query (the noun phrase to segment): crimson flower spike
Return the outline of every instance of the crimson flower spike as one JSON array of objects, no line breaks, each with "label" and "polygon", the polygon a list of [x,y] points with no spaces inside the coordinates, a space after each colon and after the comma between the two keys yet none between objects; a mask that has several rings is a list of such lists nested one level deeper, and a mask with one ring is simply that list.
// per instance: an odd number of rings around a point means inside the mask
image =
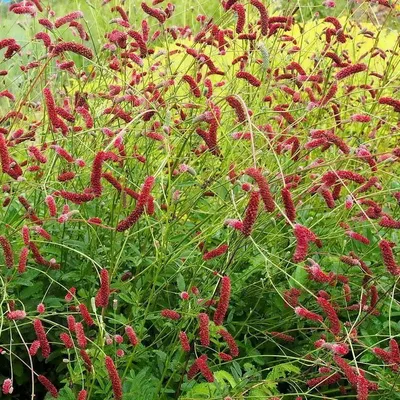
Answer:
[{"label": "crimson flower spike", "polygon": [[221,279],[220,292],[220,298],[214,316],[213,320],[216,325],[222,325],[224,319],[228,309],[231,292],[231,282],[229,276],[225,276]]},{"label": "crimson flower spike", "polygon": [[155,180],[154,176],[150,176],[146,178],[144,183],[135,208],[128,217],[118,223],[116,230],[120,232],[124,231],[128,229],[135,224],[143,213],[144,212],[144,208],[148,201],[152,187],[153,187]]},{"label": "crimson flower spike", "polygon": [[253,178],[257,183],[259,188],[260,194],[265,206],[265,209],[270,212],[274,211],[275,207],[274,199],[273,198],[266,178],[262,175],[261,171],[253,167],[246,169],[245,174]]}]

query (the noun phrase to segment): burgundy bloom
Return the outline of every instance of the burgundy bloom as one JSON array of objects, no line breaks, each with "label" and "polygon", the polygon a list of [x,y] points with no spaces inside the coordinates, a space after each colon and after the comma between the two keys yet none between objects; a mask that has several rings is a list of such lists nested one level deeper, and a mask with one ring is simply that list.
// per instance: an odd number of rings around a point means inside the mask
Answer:
[{"label": "burgundy bloom", "polygon": [[229,306],[229,302],[231,293],[231,284],[230,279],[227,275],[221,278],[220,287],[220,296],[216,311],[215,311],[213,320],[216,325],[222,325],[224,319]]},{"label": "burgundy bloom", "polygon": [[105,358],[105,365],[111,382],[115,400],[122,400],[123,391],[122,390],[122,383],[115,365],[111,357],[107,356]]}]

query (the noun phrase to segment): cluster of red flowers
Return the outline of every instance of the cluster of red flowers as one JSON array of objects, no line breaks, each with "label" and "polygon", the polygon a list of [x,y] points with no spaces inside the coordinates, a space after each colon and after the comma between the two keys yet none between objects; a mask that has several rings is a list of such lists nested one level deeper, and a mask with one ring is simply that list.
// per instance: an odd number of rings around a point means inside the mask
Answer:
[{"label": "cluster of red flowers", "polygon": [[[302,50],[303,43],[294,36],[295,15],[272,15],[262,0],[221,0],[227,27],[204,15],[198,15],[193,26],[169,25],[176,5],[158,0],[140,2],[143,19],[138,26],[122,2],[110,7],[112,28],[101,36],[101,50],[91,38],[83,12],[79,10],[60,16],[37,0],[14,2],[9,8],[14,18],[37,19],[33,40],[35,52],[27,51],[16,38],[0,39],[3,61],[16,66],[32,85],[27,93],[19,97],[6,69],[0,71],[9,86],[0,92],[0,155],[5,233],[0,235],[7,284],[18,286],[34,262],[46,269],[46,277],[62,267],[52,255],[61,229],[65,234],[73,223],[85,224],[91,232],[112,232],[113,249],[126,238],[122,248],[129,248],[133,226],[140,238],[151,230],[155,250],[170,240],[170,224],[160,245],[153,224],[172,220],[176,227],[187,214],[184,236],[188,237],[188,224],[208,225],[187,210],[181,213],[180,204],[192,188],[201,189],[201,197],[209,199],[210,213],[228,191],[234,200],[235,218],[224,219],[228,229],[194,238],[193,253],[204,269],[219,265],[221,277],[213,297],[202,300],[197,289],[181,293],[182,303],[190,304],[194,294],[198,310],[192,315],[193,308],[161,309],[160,324],[179,325],[179,342],[188,359],[197,354],[187,373],[189,380],[199,373],[209,382],[215,381],[209,356],[204,355],[219,337],[229,350],[216,352],[221,361],[229,362],[240,354],[234,336],[224,326],[232,293],[229,269],[243,247],[246,257],[252,257],[252,243],[274,226],[287,245],[270,245],[279,255],[279,268],[289,276],[293,267],[304,273],[305,281],[294,276],[290,289],[281,288],[287,313],[294,313],[305,320],[299,322],[325,331],[314,345],[332,359],[338,368],[322,367],[319,376],[308,381],[309,388],[334,384],[345,377],[362,400],[377,388],[359,368],[354,369],[342,356],[349,355],[349,341],[360,343],[354,328],[345,339],[344,333],[353,312],[364,313],[357,326],[368,317],[379,315],[383,289],[400,275],[393,229],[400,229],[391,202],[400,202],[400,193],[384,186],[384,170],[400,161],[400,149],[383,147],[382,138],[388,136],[387,147],[394,141],[400,125],[390,119],[400,111],[400,101],[385,93],[391,72],[390,58],[396,53],[378,48],[378,39],[370,52],[354,58],[342,45],[354,40],[349,25],[330,15],[323,20],[322,48],[314,48],[311,68],[294,56]],[[117,264],[99,269],[97,291],[91,304],[74,286],[64,297],[68,307],[67,328],[57,335],[67,351],[78,348],[77,355],[88,372],[94,372],[93,331],[105,329],[110,303],[117,311],[120,286],[116,284]],[[37,335],[28,348],[31,358],[39,352],[48,360],[55,344],[46,330],[49,305],[39,300],[30,329]],[[375,346],[372,352],[396,373],[400,364],[398,343],[391,337],[388,351]],[[25,323],[30,312],[7,301],[6,322],[13,329]],[[122,398],[122,385],[115,362],[108,354],[104,361],[116,400]],[[315,215],[335,218],[336,233],[351,250],[328,245],[331,237]],[[198,319],[198,343],[183,325],[196,314]],[[133,327],[124,322],[124,331],[132,347],[141,343]],[[54,398],[59,394],[56,387],[41,374],[37,379]],[[273,330],[269,335],[288,344],[295,342],[295,336]],[[123,344],[123,334],[111,337],[106,331],[104,343]],[[385,76],[372,66],[375,58],[385,61]],[[14,389],[11,378],[3,382],[3,392],[10,395]],[[115,207],[107,211],[107,196],[115,194]],[[373,260],[364,249],[380,251],[380,260]],[[123,283],[134,279],[131,270],[120,276]],[[37,92],[43,101],[28,101],[28,94]],[[33,90],[45,75],[49,79],[39,91]],[[77,39],[63,39],[63,30],[69,30]],[[122,358],[127,348],[119,346],[114,355]],[[270,47],[285,56],[270,58]],[[363,38],[373,38],[374,33],[362,29]],[[356,134],[369,130],[362,144]],[[185,59],[190,59],[190,68],[180,71]],[[83,400],[89,395],[83,388],[77,398]],[[392,9],[391,2],[378,0],[381,5]],[[271,244],[267,241],[256,250],[263,251]],[[268,113],[260,112],[259,104],[268,108]],[[60,230],[52,229],[52,224],[62,224]],[[17,65],[29,55],[29,63]],[[386,282],[379,279],[384,270]],[[10,106],[3,114],[3,104]]]}]

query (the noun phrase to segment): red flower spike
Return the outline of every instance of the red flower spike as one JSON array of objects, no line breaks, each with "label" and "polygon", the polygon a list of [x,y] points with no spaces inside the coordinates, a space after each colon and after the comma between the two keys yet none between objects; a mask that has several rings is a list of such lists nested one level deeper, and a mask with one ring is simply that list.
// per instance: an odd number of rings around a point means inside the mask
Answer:
[{"label": "red flower spike", "polygon": [[74,345],[72,338],[68,334],[63,332],[63,333],[60,334],[60,338],[64,345],[67,349],[71,349],[75,346]]},{"label": "red flower spike", "polygon": [[320,386],[329,385],[333,384],[339,381],[342,377],[340,373],[335,373],[331,375],[322,376],[311,379],[307,381],[307,387],[308,385],[311,389],[312,388]]},{"label": "red flower spike", "polygon": [[229,276],[225,276],[221,278],[220,289],[220,296],[216,311],[215,311],[213,320],[216,325],[222,325],[224,319],[228,309],[231,292],[231,282]]},{"label": "red flower spike", "polygon": [[85,349],[87,346],[87,339],[85,335],[84,330],[82,323],[78,322],[76,322],[74,327],[78,345],[80,348]]},{"label": "red flower spike", "polygon": [[181,317],[181,315],[177,312],[173,310],[167,309],[165,309],[161,311],[161,316],[165,318],[167,318],[173,320],[179,320]]},{"label": "red flower spike", "polygon": [[229,246],[227,244],[223,244],[214,249],[204,253],[203,258],[204,261],[210,260],[214,258],[218,257],[224,254],[228,251]]},{"label": "red flower spike", "polygon": [[380,241],[379,245],[384,264],[389,272],[390,273],[395,276],[396,276],[400,275],[400,268],[395,261],[392,248],[394,247],[394,243],[388,241],[384,239]]},{"label": "red flower spike", "polygon": [[142,9],[145,13],[158,20],[160,24],[163,24],[165,22],[166,18],[166,14],[160,9],[156,8],[152,8],[148,6],[145,2],[142,2],[141,5]]},{"label": "red flower spike", "polygon": [[275,331],[271,332],[270,331],[271,336],[277,339],[284,340],[282,341],[289,342],[294,342],[295,340],[295,338],[293,336],[279,332],[273,332]]},{"label": "red flower spike", "polygon": [[351,238],[364,244],[368,245],[370,244],[370,240],[364,236],[356,232],[348,230],[344,233]]},{"label": "red flower spike", "polygon": [[227,99],[226,100],[230,106],[234,109],[239,122],[243,122],[246,121],[247,117],[245,116],[247,115],[246,111],[243,107],[242,103],[234,96],[229,96],[225,98]]},{"label": "red flower spike", "polygon": [[245,170],[245,174],[251,177],[257,182],[259,189],[261,197],[264,203],[265,209],[270,212],[274,211],[275,207],[274,199],[273,198],[266,178],[262,175],[261,171],[253,167],[252,167]]},{"label": "red flower spike", "polygon": [[63,54],[65,52],[72,52],[76,54],[80,55],[90,60],[93,58],[93,51],[89,48],[81,44],[74,42],[61,42],[54,46],[54,47],[51,54],[49,54],[53,57]]},{"label": "red flower spike", "polygon": [[232,6],[232,10],[236,11],[237,17],[236,26],[235,30],[237,34],[241,34],[243,32],[246,22],[246,12],[244,6],[241,4],[235,4]]},{"label": "red flower spike", "polygon": [[400,229],[400,221],[394,220],[388,216],[384,215],[386,216],[381,217],[383,218],[379,221],[379,225],[383,227],[395,229]]},{"label": "red flower spike", "polygon": [[290,222],[294,222],[296,218],[296,211],[295,206],[293,202],[291,194],[288,188],[287,189],[286,187],[281,190],[281,194],[285,209],[285,213]]},{"label": "red flower spike", "polygon": [[80,11],[74,11],[62,17],[56,19],[54,25],[57,29],[58,28],[65,24],[73,21],[80,18],[83,18],[83,13]]},{"label": "red flower spike", "polygon": [[214,382],[214,377],[212,373],[207,364],[207,359],[205,358],[199,357],[197,360],[197,365],[199,369],[200,372],[208,382]]},{"label": "red flower spike", "polygon": [[86,368],[88,372],[91,372],[92,370],[92,362],[88,354],[85,350],[81,349],[80,349],[79,353],[83,360]]},{"label": "red flower spike", "polygon": [[42,375],[38,375],[38,379],[39,381],[51,395],[54,398],[58,398],[58,392],[56,388],[46,377]]},{"label": "red flower spike", "polygon": [[139,344],[139,340],[137,336],[135,331],[134,330],[131,326],[126,326],[125,328],[125,332],[127,335],[130,342],[133,346],[137,346]]},{"label": "red flower spike", "polygon": [[201,98],[201,92],[196,82],[192,77],[188,75],[185,75],[181,78],[189,84],[191,91],[195,97],[199,98],[200,96]]},{"label": "red flower spike", "polygon": [[261,33],[265,37],[268,33],[268,13],[266,8],[264,4],[259,0],[251,0],[249,3],[258,9],[260,15]]},{"label": "red flower spike", "polygon": [[198,315],[199,321],[199,332],[200,342],[202,346],[209,346],[210,344],[209,323],[209,318],[207,314],[205,313],[201,313]]},{"label": "red flower spike", "polygon": [[260,87],[261,85],[261,81],[253,75],[250,73],[243,71],[239,71],[236,75],[237,78],[246,80],[248,83],[255,87]]},{"label": "red flower spike", "polygon": [[300,306],[294,308],[296,309],[294,310],[297,315],[303,318],[314,321],[321,322],[323,321],[323,317],[321,315],[314,313],[303,307],[298,307]]},{"label": "red flower spike", "polygon": [[111,357],[107,356],[105,358],[105,366],[107,370],[109,377],[111,381],[115,400],[122,400],[123,391],[122,390],[122,383],[115,365]]},{"label": "red flower spike", "polygon": [[33,322],[33,326],[38,340],[39,340],[42,353],[42,354],[44,358],[48,358],[50,354],[51,350],[44,328],[41,321],[37,319],[36,318]]},{"label": "red flower spike", "polygon": [[400,101],[392,98],[386,97],[381,97],[378,102],[379,104],[392,106],[395,112],[400,112]]},{"label": "red flower spike", "polygon": [[239,350],[237,345],[233,337],[228,331],[224,329],[220,329],[219,331],[218,329],[218,334],[220,334],[229,347],[230,353],[233,357],[237,357],[239,354]]},{"label": "red flower spike", "polygon": [[74,316],[71,315],[67,316],[68,331],[69,330],[71,332],[75,332],[75,328],[76,322]]},{"label": "red flower spike", "polygon": [[353,370],[353,368],[342,358],[336,355],[333,356],[334,361],[344,373],[346,377],[349,382],[353,387],[357,387],[357,376]]},{"label": "red flower spike", "polygon": [[87,391],[83,389],[84,390],[82,390],[79,392],[77,400],[86,400],[87,398]]},{"label": "red flower spike", "polygon": [[233,360],[233,357],[230,355],[226,353],[222,352],[218,353],[219,358],[223,361],[228,362]]},{"label": "red flower spike", "polygon": [[128,217],[118,223],[116,230],[120,232],[124,231],[128,229],[137,222],[137,221],[144,212],[144,208],[149,199],[151,190],[155,182],[155,178],[152,176],[148,176],[143,185],[142,190],[137,201],[135,209],[132,212]]},{"label": "red flower spike", "polygon": [[35,356],[40,347],[40,341],[38,340],[34,340],[36,341],[33,341],[29,349],[29,353],[31,356]]},{"label": "red flower spike", "polygon": [[101,178],[102,174],[101,172],[104,161],[112,161],[116,162],[119,161],[118,156],[111,152],[100,151],[96,155],[93,161],[91,175],[91,187],[93,194],[97,197],[101,195],[102,193]]},{"label": "red flower spike", "polygon": [[335,76],[337,80],[341,80],[347,77],[355,74],[361,72],[365,71],[368,67],[366,64],[360,64],[356,64],[348,66],[343,68],[338,72],[337,71],[336,76]]},{"label": "red flower spike", "polygon": [[337,336],[340,332],[341,331],[341,327],[339,319],[335,310],[329,301],[324,298],[318,296],[317,301],[318,303],[326,315],[330,323],[330,329],[333,334]]},{"label": "red flower spike", "polygon": [[188,337],[186,333],[182,331],[179,334],[179,338],[182,349],[185,352],[190,352],[190,345]]},{"label": "red flower spike", "polygon": [[95,303],[96,307],[100,307],[105,308],[108,306],[110,293],[109,273],[108,273],[107,269],[102,269],[100,272],[100,277],[101,283],[100,288],[97,294],[95,299]]},{"label": "red flower spike", "polygon": [[94,323],[94,322],[87,308],[83,303],[79,304],[79,310],[85,322],[88,326],[92,326]]},{"label": "red flower spike", "polygon": [[260,198],[260,193],[257,191],[253,191],[250,195],[250,199],[246,209],[246,211],[241,230],[245,237],[246,236],[250,236],[252,229],[257,217]]}]

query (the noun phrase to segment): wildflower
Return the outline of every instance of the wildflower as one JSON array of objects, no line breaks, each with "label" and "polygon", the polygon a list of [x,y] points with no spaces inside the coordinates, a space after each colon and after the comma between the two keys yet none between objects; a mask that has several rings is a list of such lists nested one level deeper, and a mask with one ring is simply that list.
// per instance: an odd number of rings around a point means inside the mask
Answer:
[{"label": "wildflower", "polygon": [[207,359],[205,356],[204,358],[200,357],[197,360],[197,366],[201,373],[208,382],[214,382],[214,377],[212,373],[207,364]]},{"label": "wildflower", "polygon": [[54,57],[64,53],[65,52],[69,51],[75,53],[84,57],[91,60],[93,58],[93,54],[92,50],[85,46],[81,44],[74,42],[61,42],[54,46],[54,47],[50,56]]},{"label": "wildflower", "polygon": [[246,209],[245,217],[244,218],[241,231],[246,236],[250,236],[252,229],[257,217],[260,197],[260,193],[257,191],[253,191],[250,195],[250,199]]},{"label": "wildflower", "polygon": [[216,325],[222,325],[224,319],[229,306],[229,303],[231,291],[231,284],[230,279],[227,275],[221,278],[220,289],[220,296],[216,311],[215,311],[213,320]]},{"label": "wildflower", "polygon": [[236,75],[237,78],[246,80],[249,83],[253,86],[257,87],[261,86],[261,81],[253,75],[250,73],[243,71],[239,71]]},{"label": "wildflower", "polygon": [[5,266],[6,264],[7,268],[12,268],[14,264],[14,258],[12,249],[10,243],[6,237],[2,236],[0,236],[0,246],[2,247],[4,254],[5,262]]},{"label": "wildflower", "polygon": [[245,110],[241,102],[234,96],[230,96],[226,97],[226,100],[230,106],[234,109],[236,114],[239,121],[239,122],[243,122],[246,121],[247,110]]},{"label": "wildflower", "polygon": [[67,315],[67,320],[68,328],[70,332],[75,332],[76,321],[75,320],[74,316],[70,315],[68,317]]},{"label": "wildflower", "polygon": [[108,305],[110,293],[109,274],[107,270],[108,269],[102,269],[100,272],[100,279],[101,281],[100,288],[97,294],[95,299],[95,303],[96,307],[101,307],[106,308]]},{"label": "wildflower", "polygon": [[201,313],[198,315],[199,321],[199,331],[200,341],[201,345],[205,346],[209,346],[210,345],[209,326],[209,318],[207,314],[205,313]]},{"label": "wildflower", "polygon": [[87,395],[87,391],[83,389],[84,390],[82,390],[79,392],[77,400],[86,400]]},{"label": "wildflower", "polygon": [[37,306],[37,312],[40,312],[38,313],[43,314],[45,311],[45,305],[43,303],[39,303]]},{"label": "wildflower", "polygon": [[267,9],[263,3],[259,0],[251,0],[250,2],[258,11],[260,15],[261,33],[265,37],[268,33],[268,14]]},{"label": "wildflower", "polygon": [[285,209],[285,213],[289,221],[294,222],[296,218],[296,211],[292,198],[291,194],[288,188],[286,187],[281,190],[281,194]]},{"label": "wildflower", "polygon": [[233,358],[230,354],[228,354],[223,352],[219,352],[218,354],[219,358],[223,361],[228,362],[234,359]]},{"label": "wildflower", "polygon": [[302,261],[306,258],[308,251],[308,245],[310,241],[317,242],[317,239],[313,232],[312,232],[307,228],[297,223],[294,227],[294,233],[296,240],[296,248],[293,257],[293,262],[298,262]]},{"label": "wildflower", "polygon": [[120,232],[129,229],[132,225],[136,223],[144,211],[144,208],[149,199],[150,193],[156,179],[152,176],[148,176],[145,180],[135,208],[129,216],[123,220],[118,223],[116,230]]},{"label": "wildflower", "polygon": [[183,351],[186,352],[190,352],[190,345],[189,340],[186,333],[182,331],[179,334],[179,338],[181,345]]},{"label": "wildflower", "polygon": [[330,323],[330,328],[331,332],[335,335],[339,335],[341,328],[339,319],[335,310],[328,300],[322,297],[318,297],[317,300],[318,303],[326,315]]},{"label": "wildflower", "polygon": [[74,20],[81,18],[83,18],[83,13],[80,11],[74,11],[62,17],[56,19],[54,25],[57,29],[58,28],[65,24],[73,21]]},{"label": "wildflower", "polygon": [[88,326],[92,326],[94,323],[94,322],[87,308],[83,303],[79,304],[79,310],[85,322]]},{"label": "wildflower", "polygon": [[308,261],[309,261],[311,265],[310,266],[306,266],[305,268],[308,274],[309,279],[317,282],[324,283],[330,283],[333,279],[334,278],[333,273],[326,274],[326,273],[322,271],[320,265],[310,258]]},{"label": "wildflower", "polygon": [[268,332],[270,333],[272,337],[282,340],[286,342],[294,342],[295,340],[295,338],[293,336],[279,332],[271,331],[273,332]]},{"label": "wildflower", "polygon": [[44,328],[41,321],[38,319],[34,319],[33,324],[34,329],[38,340],[39,340],[42,353],[42,354],[44,358],[48,358],[50,354],[51,350]]},{"label": "wildflower", "polygon": [[66,295],[65,294],[65,299],[67,302],[71,302],[73,300],[73,296],[74,296],[76,292],[76,288],[75,287],[71,287],[68,291]]},{"label": "wildflower", "polygon": [[85,367],[89,373],[90,372],[92,371],[92,362],[88,354],[84,349],[80,349],[79,353],[84,362]]},{"label": "wildflower", "polygon": [[266,179],[262,174],[261,171],[253,167],[252,167],[245,170],[245,174],[249,175],[251,177],[257,182],[262,200],[263,200],[265,208],[267,211],[271,212],[275,209],[275,205],[273,197],[272,197],[268,183]]},{"label": "wildflower", "polygon": [[102,166],[104,162],[110,160],[115,162],[118,161],[118,157],[112,152],[108,152],[100,151],[96,155],[93,161],[91,175],[91,186],[93,193],[96,197],[100,196],[102,193],[101,179],[102,175],[101,172]]},{"label": "wildflower", "polygon": [[73,348],[74,344],[72,338],[68,334],[63,332],[63,333],[60,334],[60,338],[66,348],[69,349]]},{"label": "wildflower", "polygon": [[3,133],[1,131],[0,134],[0,160],[3,172],[6,173],[10,170],[10,164],[11,162],[8,150],[8,147]]},{"label": "wildflower", "polygon": [[334,0],[325,0],[322,4],[327,8],[335,8],[336,6],[336,4]]},{"label": "wildflower", "polygon": [[204,254],[202,259],[206,261],[215,258],[222,255],[226,253],[229,247],[227,244],[222,244],[216,248],[205,253]]},{"label": "wildflower", "polygon": [[160,9],[156,8],[152,8],[148,6],[144,1],[143,3],[142,1],[141,6],[144,12],[152,17],[153,17],[159,21],[159,23],[163,24],[165,22],[166,18],[166,14]]},{"label": "wildflower", "polygon": [[38,375],[38,379],[39,381],[46,389],[51,395],[53,398],[57,398],[58,396],[58,392],[56,388],[46,377],[42,375]]},{"label": "wildflower", "polygon": [[369,67],[365,64],[359,63],[361,64],[356,64],[350,65],[341,69],[340,71],[336,73],[336,79],[339,80],[343,79],[354,74],[365,71],[365,70]]},{"label": "wildflower", "polygon": [[297,306],[294,310],[297,315],[306,319],[312,320],[313,321],[322,322],[323,320],[322,316],[318,314],[314,313],[310,311],[305,308]]},{"label": "wildflower", "polygon": [[400,101],[389,97],[381,97],[378,102],[380,104],[387,105],[392,106],[395,112],[400,112]]},{"label": "wildflower", "polygon": [[24,246],[21,250],[19,258],[18,269],[18,273],[21,274],[25,272],[26,270],[26,266],[29,252],[29,248],[25,247]]},{"label": "wildflower", "polygon": [[167,309],[165,309],[161,311],[161,316],[165,318],[167,318],[173,320],[179,320],[181,317],[181,315],[177,312],[173,310]]},{"label": "wildflower", "polygon": [[340,373],[334,373],[334,374],[323,376],[318,377],[311,379],[307,381],[307,386],[312,387],[310,388],[316,387],[322,385],[330,385],[335,383],[339,381],[342,377]]},{"label": "wildflower", "polygon": [[192,77],[188,75],[185,75],[181,78],[189,84],[191,91],[195,97],[201,97],[201,93],[196,82]]},{"label": "wildflower", "polygon": [[220,329],[219,331],[218,329],[218,334],[220,334],[224,340],[228,345],[232,357],[237,357],[239,354],[239,350],[237,345],[233,337],[228,331],[224,329]]},{"label": "wildflower", "polygon": [[393,248],[395,244],[384,239],[380,241],[379,245],[384,264],[389,272],[393,275],[395,276],[400,275],[400,268],[395,261],[392,249]]},{"label": "wildflower", "polygon": [[84,330],[82,323],[78,322],[76,322],[74,328],[77,340],[78,346],[83,349],[85,349],[87,346],[87,339],[85,335]]},{"label": "wildflower", "polygon": [[384,215],[382,218],[379,222],[379,224],[380,226],[394,229],[400,229],[400,221],[394,220],[388,216]]},{"label": "wildflower", "polygon": [[245,26],[246,20],[246,14],[244,6],[241,4],[234,4],[231,9],[235,12],[236,12],[237,17],[235,30],[237,34],[241,34],[242,33]]},{"label": "wildflower", "polygon": [[31,356],[35,356],[40,347],[40,341],[38,340],[34,340],[31,345],[29,349],[29,353]]},{"label": "wildflower", "polygon": [[353,370],[353,369],[344,359],[337,355],[334,355],[333,360],[334,358],[334,361],[344,373],[349,382],[353,387],[357,387],[357,376]]},{"label": "wildflower", "polygon": [[114,393],[115,400],[122,400],[122,393],[123,395],[121,379],[118,374],[118,372],[113,361],[111,357],[107,356],[105,358],[105,365],[110,379],[112,384],[113,393]]},{"label": "wildflower", "polygon": [[12,320],[21,320],[25,318],[26,316],[26,312],[22,310],[17,310],[13,311],[9,311],[7,314],[7,319]]}]

